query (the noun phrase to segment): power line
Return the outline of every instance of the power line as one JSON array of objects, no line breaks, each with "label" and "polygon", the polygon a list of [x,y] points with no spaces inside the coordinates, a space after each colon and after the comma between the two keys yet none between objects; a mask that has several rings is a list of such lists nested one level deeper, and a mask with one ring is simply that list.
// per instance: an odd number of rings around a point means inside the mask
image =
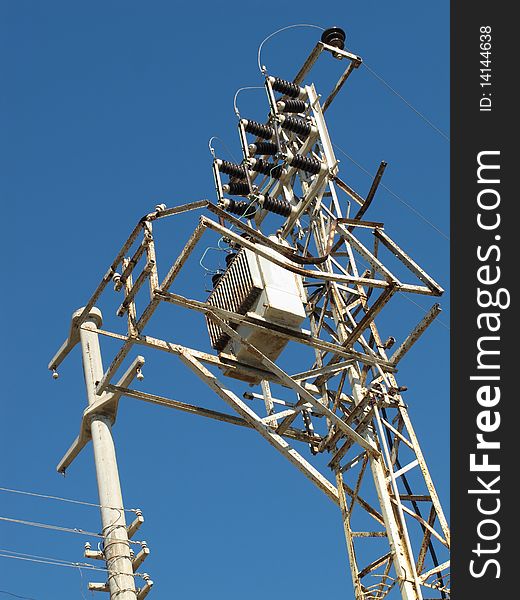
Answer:
[{"label": "power line", "polygon": [[233,154],[223,139],[218,136],[214,135],[209,139],[208,143],[208,147],[210,152],[214,159],[215,158],[216,158],[215,152],[213,146],[212,147],[213,140],[219,140],[222,144],[234,162],[237,162]]},{"label": "power line", "polygon": [[28,557],[31,558],[45,560],[62,563],[69,564],[73,563],[72,561],[50,557],[32,554],[33,553],[25,553],[4,548],[0,548],[0,553],[7,553],[14,556]]},{"label": "power line", "polygon": [[80,579],[80,592],[83,599],[83,600],[87,600],[86,599],[84,592],[85,583],[83,573],[83,572],[80,567],[78,570],[79,571]]},{"label": "power line", "polygon": [[[106,538],[102,534],[91,532],[78,528],[72,528],[55,525],[36,522],[0,516],[0,521],[40,528],[53,530],[61,532],[71,533],[85,535],[91,537],[95,537],[103,539]],[[131,540],[127,540],[131,544],[140,545],[142,542]]]},{"label": "power line", "polygon": [[111,509],[120,511],[121,510],[128,512],[133,512],[135,513],[137,509],[134,508],[130,509],[122,509],[98,504],[79,500],[44,494],[33,492],[26,491],[10,488],[0,487],[0,491],[5,492],[18,494],[41,498],[57,500],[70,503],[94,507]]},{"label": "power line", "polygon": [[[415,214],[449,242],[450,238],[415,207],[407,202],[387,186],[382,183],[378,184]],[[341,147],[336,144],[332,145],[338,150],[363,172],[369,176],[372,177],[371,173],[348,154]]]},{"label": "power line", "polygon": [[[411,296],[405,295],[407,296],[401,296],[405,298],[410,302],[419,308],[425,313],[429,312],[422,306],[410,297]],[[450,332],[450,327],[441,319],[437,317],[434,322],[437,322]]]},{"label": "power line", "polygon": [[0,590],[0,594],[4,594],[13,597],[18,598],[24,600],[37,600],[34,598],[28,597],[19,595],[5,590]]},{"label": "power line", "polygon": [[262,86],[246,86],[238,89],[235,94],[234,97],[233,103],[235,115],[240,119],[240,113],[238,109],[237,102],[237,100],[239,93],[246,90],[261,89],[263,90],[265,88]]},{"label": "power line", "polygon": [[[101,571],[112,575],[123,574],[106,568],[96,566],[88,563],[68,561],[66,560],[19,552],[6,549],[0,548],[0,557],[20,560],[53,566],[60,566],[81,569],[96,571]],[[143,573],[134,573],[134,577],[142,577]]]},{"label": "power line", "polygon": [[395,95],[400,99],[414,112],[430,126],[434,130],[449,142],[450,138],[440,129],[434,124],[422,113],[417,109],[396,90],[381,76],[372,69],[367,63],[363,61],[362,63],[369,72],[380,81]]},{"label": "power line", "polygon": [[0,552],[0,558],[7,558],[48,565],[53,566],[59,566],[66,567],[89,570],[102,571],[107,572],[107,570],[87,563],[76,563],[64,561],[60,559],[47,559],[31,557],[30,555],[24,556],[20,556],[12,554],[5,554],[2,552]]},{"label": "power line", "polygon": [[270,39],[276,35],[286,30],[301,27],[318,29],[324,31],[323,27],[312,24],[291,24],[293,25],[286,26],[275,31],[266,37],[261,43],[258,48],[257,55],[257,64],[259,69],[262,74],[266,74],[266,70],[264,65],[262,65],[261,56],[262,49],[265,43]]}]

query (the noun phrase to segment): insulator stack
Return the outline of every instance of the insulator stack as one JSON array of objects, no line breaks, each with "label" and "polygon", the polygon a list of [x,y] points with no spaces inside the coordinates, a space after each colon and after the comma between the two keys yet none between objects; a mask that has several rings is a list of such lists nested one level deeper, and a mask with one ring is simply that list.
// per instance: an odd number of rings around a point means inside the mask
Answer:
[{"label": "insulator stack", "polygon": [[218,159],[217,162],[220,171],[231,176],[235,177],[239,179],[246,179],[246,170],[244,166],[224,160]]},{"label": "insulator stack", "polygon": [[256,209],[251,203],[244,201],[238,201],[231,199],[226,199],[227,201],[226,210],[231,213],[241,216],[252,217],[256,214]]},{"label": "insulator stack", "polygon": [[276,155],[278,151],[278,147],[275,143],[269,142],[258,141],[249,146],[250,152],[256,155]]},{"label": "insulator stack", "polygon": [[250,189],[248,183],[245,181],[230,181],[230,182],[222,186],[223,191],[232,195],[247,196],[250,194]]},{"label": "insulator stack", "polygon": [[275,165],[261,159],[255,159],[254,163],[255,164],[251,167],[253,171],[268,175],[273,178],[279,179],[282,173],[283,165]]},{"label": "insulator stack", "polygon": [[292,166],[304,171],[308,173],[315,174],[319,173],[321,169],[321,162],[315,158],[302,156],[303,155],[296,154],[290,159],[289,164]]},{"label": "insulator stack", "polygon": [[273,128],[268,125],[259,123],[255,121],[247,120],[243,119],[242,122],[245,131],[252,134],[264,139],[268,140],[272,138],[274,134]]},{"label": "insulator stack", "polygon": [[296,84],[292,82],[278,78],[270,78],[271,83],[272,87],[275,91],[279,92],[292,98],[298,98],[302,91],[300,87]]},{"label": "insulator stack", "polygon": [[336,27],[332,27],[324,31],[321,37],[321,41],[329,45],[343,50],[345,45],[346,35],[343,29]]},{"label": "insulator stack", "polygon": [[303,113],[306,108],[306,104],[303,100],[293,99],[289,99],[278,102],[277,105],[280,111],[287,113]]},{"label": "insulator stack", "polygon": [[288,201],[280,199],[274,198],[269,197],[271,196],[265,196],[262,203],[262,208],[270,212],[281,215],[287,218],[291,213],[291,205]]},{"label": "insulator stack", "polygon": [[215,273],[212,277],[211,279],[213,287],[215,287],[218,282],[221,278],[223,274],[224,273]]},{"label": "insulator stack", "polygon": [[233,253],[226,254],[225,259],[226,267],[228,267],[237,254],[236,252],[231,252]]},{"label": "insulator stack", "polygon": [[283,117],[282,128],[294,133],[300,135],[308,136],[311,132],[311,124],[304,120],[296,117],[290,116]]}]

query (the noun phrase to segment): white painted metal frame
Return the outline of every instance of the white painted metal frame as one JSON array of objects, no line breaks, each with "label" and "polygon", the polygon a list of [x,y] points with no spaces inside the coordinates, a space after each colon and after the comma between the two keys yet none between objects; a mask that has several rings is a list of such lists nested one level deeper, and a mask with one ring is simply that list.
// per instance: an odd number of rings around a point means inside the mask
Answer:
[{"label": "white painted metal frame", "polygon": [[[79,435],[57,467],[63,473],[93,435],[92,423],[100,420],[111,425],[115,420],[120,398],[126,396],[255,430],[341,509],[355,600],[381,600],[393,592],[406,600],[421,600],[424,590],[441,598],[449,598],[449,527],[409,417],[396,374],[399,363],[441,310],[436,303],[389,357],[390,342],[382,341],[375,321],[396,294],[412,293],[436,297],[444,290],[388,236],[382,223],[361,220],[372,201],[385,166],[383,162],[365,199],[338,177],[337,165],[323,114],[361,58],[319,42],[294,80],[300,84],[323,50],[350,63],[322,107],[313,85],[304,87],[309,106],[308,118],[313,128],[307,140],[278,128],[276,109],[271,105],[271,124],[277,128],[277,136],[293,151],[320,161],[324,168],[312,176],[288,165],[279,181],[263,182],[271,195],[292,202],[292,212],[279,228],[279,244],[261,231],[267,211],[259,209],[255,219],[245,222],[206,200],[168,208],[162,206],[139,221],[84,308],[75,313],[67,339],[48,365],[54,372],[78,341],[105,336],[122,341],[119,350],[106,371],[96,370],[95,385],[89,392],[89,406],[84,413]],[[269,323],[253,313],[239,314],[214,307],[204,300],[187,298],[172,290],[178,275],[207,231],[236,247],[243,247],[300,276],[308,287],[307,314],[309,329],[296,330]],[[144,365],[143,356],[136,356],[116,385],[112,381],[136,346],[160,350],[176,356],[233,411],[222,412],[128,387]],[[233,355],[216,355],[146,335],[145,329],[160,303],[173,304],[205,315],[256,356],[262,367],[240,363]],[[164,279],[160,282],[152,222],[164,218],[175,224],[175,215],[202,210],[211,212],[218,220],[203,215]],[[287,353],[295,343],[307,347],[311,355],[307,369],[291,375],[240,336],[234,327],[241,322],[288,340]],[[125,332],[107,331],[91,321],[94,310],[111,281],[125,296],[116,313],[128,321]],[[242,399],[230,386],[219,380],[214,371],[225,368],[232,376],[251,375],[261,382],[255,393],[248,388]],[[340,193],[360,206],[355,218],[345,218],[340,207],[346,204]],[[138,315],[135,301],[147,288],[150,296],[146,308]],[[297,176],[304,196],[296,199],[291,191]],[[244,129],[240,129],[246,167],[249,159]],[[401,269],[398,279],[387,264],[391,259]],[[314,456],[329,453],[327,469]],[[152,584],[148,583],[133,596],[144,597]],[[121,545],[114,559],[124,560],[127,552]],[[116,596],[110,579],[107,586],[96,584]],[[373,249],[367,247],[367,234],[372,234]],[[273,89],[268,90],[270,103],[275,103]],[[136,272],[141,259],[145,266]],[[218,167],[214,174],[220,182]]]}]

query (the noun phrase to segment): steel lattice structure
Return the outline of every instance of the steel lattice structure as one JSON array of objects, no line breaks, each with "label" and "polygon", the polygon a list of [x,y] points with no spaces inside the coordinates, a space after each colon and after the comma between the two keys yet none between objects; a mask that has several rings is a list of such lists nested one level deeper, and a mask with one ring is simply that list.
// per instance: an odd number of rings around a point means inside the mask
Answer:
[{"label": "steel lattice structure", "polygon": [[[269,113],[268,123],[241,120],[238,127],[245,160],[239,165],[216,159],[214,165],[218,204],[203,200],[168,208],[162,205],[139,221],[84,308],[75,313],[69,337],[48,366],[55,371],[79,338],[85,342],[84,360],[101,334],[121,341],[121,346],[110,366],[94,378],[91,404],[84,414],[80,434],[57,468],[62,473],[93,435],[91,425],[98,417],[110,426],[115,418],[119,398],[123,395],[255,430],[340,508],[356,600],[379,600],[396,594],[407,600],[449,597],[449,527],[406,408],[396,376],[397,365],[441,310],[437,303],[390,354],[395,339],[382,340],[375,320],[396,294],[442,295],[443,290],[385,231],[382,223],[362,219],[373,200],[386,164],[382,162],[366,199],[341,178],[323,114],[353,71],[361,64],[361,58],[343,49],[342,30],[327,30],[291,83],[265,74]],[[190,299],[174,291],[177,277],[200,243],[212,231],[235,253],[245,250],[299,277],[306,290],[304,326],[288,327],[261,317],[246,306],[222,307],[207,299]],[[139,376],[144,359],[138,355],[117,384],[113,381],[118,371],[139,345],[174,355],[233,410],[221,412],[129,388],[134,375]],[[221,348],[217,355],[146,335],[146,325],[163,302],[203,314],[209,324],[250,357],[245,361]],[[167,220],[174,228],[177,215],[190,212],[200,220],[165,277],[160,281],[153,226],[157,220]],[[305,347],[309,361],[305,370],[292,374],[250,341],[243,331],[266,334],[279,341],[286,357],[297,344]],[[303,84],[323,51],[348,64],[330,95],[322,104],[313,84]],[[126,332],[101,330],[101,316],[94,308],[111,282],[125,295],[117,314],[126,317]],[[127,528],[107,530],[107,540],[121,544],[115,559],[128,556]],[[97,584],[117,598],[145,597],[146,591],[123,590]],[[150,288],[146,308],[138,315],[135,299]],[[277,233],[266,230],[274,221]],[[221,179],[226,172],[231,177],[227,183]],[[243,396],[233,388],[245,388]],[[241,194],[242,200],[226,197]]]}]

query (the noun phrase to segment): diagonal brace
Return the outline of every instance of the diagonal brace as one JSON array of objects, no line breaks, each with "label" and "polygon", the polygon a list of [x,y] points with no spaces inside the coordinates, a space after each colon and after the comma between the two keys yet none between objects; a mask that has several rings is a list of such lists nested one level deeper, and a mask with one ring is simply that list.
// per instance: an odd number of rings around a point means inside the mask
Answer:
[{"label": "diagonal brace", "polygon": [[[103,394],[98,401],[90,406],[84,411],[80,427],[80,432],[59,463],[57,467],[58,472],[64,474],[66,470],[81,451],[91,439],[90,424],[92,416],[96,414],[106,414],[114,423],[117,415],[118,403],[122,393],[118,391],[111,393]],[[128,387],[136,375],[138,370],[144,365],[145,360],[142,356],[138,356],[132,363],[119,382],[117,386],[124,387]]]}]

